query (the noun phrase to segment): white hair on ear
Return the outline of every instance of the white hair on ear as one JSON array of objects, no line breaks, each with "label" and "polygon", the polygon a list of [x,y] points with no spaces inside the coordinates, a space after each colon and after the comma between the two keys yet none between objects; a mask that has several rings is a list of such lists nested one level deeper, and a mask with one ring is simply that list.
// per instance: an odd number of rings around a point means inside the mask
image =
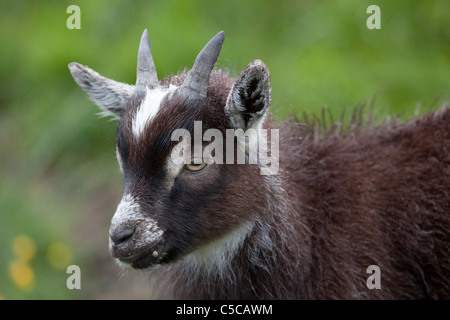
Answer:
[{"label": "white hair on ear", "polygon": [[271,102],[270,93],[271,95],[270,76],[269,70],[261,60],[255,60],[248,65],[236,80],[228,96],[225,111],[232,125],[236,129],[252,129],[259,130],[263,122],[269,108]]},{"label": "white hair on ear", "polygon": [[88,67],[75,62],[69,63],[69,68],[72,75],[77,84],[86,92],[91,99],[102,111],[99,115],[104,116],[111,116],[119,120],[123,115],[128,100],[133,96],[135,89],[133,85],[118,82],[104,77]]}]

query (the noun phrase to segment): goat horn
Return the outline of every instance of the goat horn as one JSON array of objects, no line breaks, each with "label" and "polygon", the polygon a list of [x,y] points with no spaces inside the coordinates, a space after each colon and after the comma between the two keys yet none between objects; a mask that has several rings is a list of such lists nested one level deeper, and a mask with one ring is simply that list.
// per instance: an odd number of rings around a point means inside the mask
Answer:
[{"label": "goat horn", "polygon": [[212,38],[201,51],[198,55],[192,68],[189,72],[183,83],[183,89],[187,90],[187,94],[193,94],[200,97],[206,97],[210,74],[217,60],[222,47],[225,35],[223,31],[221,31]]},{"label": "goat horn", "polygon": [[152,57],[150,43],[147,30],[146,28],[143,33],[141,38],[138,52],[137,67],[136,88],[139,90],[146,89],[146,87],[155,85],[158,83],[158,79],[154,62]]}]

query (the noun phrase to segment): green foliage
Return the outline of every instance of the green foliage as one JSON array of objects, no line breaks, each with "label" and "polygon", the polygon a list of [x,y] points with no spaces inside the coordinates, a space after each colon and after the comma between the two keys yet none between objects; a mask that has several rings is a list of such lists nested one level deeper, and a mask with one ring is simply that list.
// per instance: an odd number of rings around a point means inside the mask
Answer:
[{"label": "green foliage", "polygon": [[[375,1],[381,8],[381,30],[368,30],[366,9],[373,1],[362,0],[314,1],[310,0],[264,1],[259,0],[241,1],[176,0],[158,1],[49,1],[3,0],[0,5],[0,297],[8,299],[60,299],[101,297],[118,279],[118,271],[107,266],[113,263],[107,256],[107,235],[110,219],[120,198],[121,182],[114,156],[115,123],[96,117],[97,109],[73,81],[67,68],[68,62],[75,61],[88,65],[104,75],[119,81],[134,83],[138,42],[143,29],[148,28],[157,70],[160,77],[172,74],[191,66],[198,52],[209,39],[220,30],[225,30],[226,38],[219,60],[219,66],[229,69],[234,76],[255,58],[263,59],[271,71],[273,100],[272,110],[277,118],[306,111],[319,114],[324,104],[338,116],[346,105],[352,107],[376,97],[375,113],[411,116],[418,105],[424,110],[449,98],[450,52],[450,2],[445,0],[417,1]],[[12,275],[11,265],[16,259],[13,247],[14,239],[25,234],[37,246],[34,257],[26,262],[34,275],[33,285],[22,289]],[[54,243],[64,244],[70,251],[70,264],[78,264],[83,272],[82,291],[67,290],[65,268],[56,267],[48,252]],[[67,6],[77,4],[81,10],[81,30],[69,30],[66,26]]]}]

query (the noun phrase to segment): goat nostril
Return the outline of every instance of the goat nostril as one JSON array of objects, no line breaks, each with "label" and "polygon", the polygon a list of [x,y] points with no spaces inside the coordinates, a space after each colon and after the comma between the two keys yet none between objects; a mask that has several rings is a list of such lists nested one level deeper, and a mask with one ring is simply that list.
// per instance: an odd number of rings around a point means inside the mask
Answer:
[{"label": "goat nostril", "polygon": [[118,245],[126,241],[132,237],[135,231],[135,227],[134,226],[128,228],[116,230],[109,234],[112,241],[115,245]]}]

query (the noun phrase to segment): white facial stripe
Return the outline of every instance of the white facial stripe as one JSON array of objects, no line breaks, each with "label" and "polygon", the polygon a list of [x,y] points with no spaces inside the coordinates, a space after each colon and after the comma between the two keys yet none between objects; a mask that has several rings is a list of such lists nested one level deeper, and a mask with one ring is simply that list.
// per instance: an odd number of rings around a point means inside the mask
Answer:
[{"label": "white facial stripe", "polygon": [[170,84],[169,88],[161,87],[157,87],[151,90],[147,87],[147,92],[145,97],[138,109],[134,117],[132,127],[132,131],[135,137],[140,137],[149,121],[155,117],[159,110],[162,101],[167,94],[174,91],[177,87]]},{"label": "white facial stripe", "polygon": [[142,232],[139,238],[135,240],[135,244],[136,248],[145,246],[160,240],[164,232],[164,231],[160,229],[157,223],[154,219],[144,216],[136,199],[129,194],[126,194],[122,199],[111,221],[111,228],[115,229],[124,226],[135,225],[139,224],[145,227]]},{"label": "white facial stripe", "polygon": [[[167,160],[166,167],[167,167],[168,175],[168,179],[171,183],[175,179],[183,168],[185,164],[185,163],[190,162],[190,159],[186,159],[182,158],[176,160],[178,161],[174,161],[172,156],[169,156]],[[174,150],[172,150],[172,152],[177,152]]]},{"label": "white facial stripe", "polygon": [[120,170],[122,173],[123,175],[123,162],[119,151],[117,145],[116,148],[116,155],[119,165]]}]

